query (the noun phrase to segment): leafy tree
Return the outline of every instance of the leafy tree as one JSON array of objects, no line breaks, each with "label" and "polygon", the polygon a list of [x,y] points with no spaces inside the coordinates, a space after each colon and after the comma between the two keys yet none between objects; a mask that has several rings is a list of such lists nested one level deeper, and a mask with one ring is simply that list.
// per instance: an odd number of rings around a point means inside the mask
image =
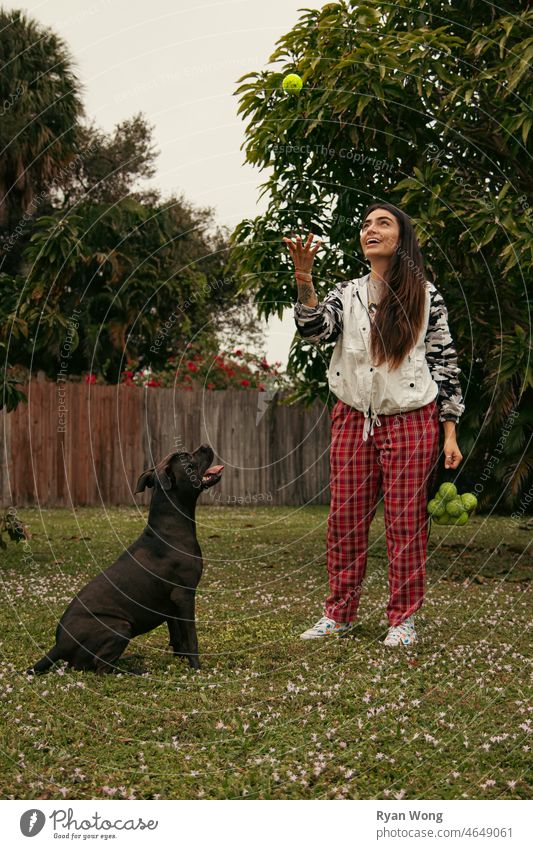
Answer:
[{"label": "leafy tree", "polygon": [[[6,354],[3,375],[4,404],[12,410],[22,393],[15,391],[15,375],[24,380],[27,371],[43,370],[53,380],[62,371],[61,360],[71,376],[90,371],[109,381],[118,381],[126,364],[161,366],[198,334],[217,351],[221,332],[254,340],[262,336],[257,317],[251,314],[249,293],[237,291],[237,281],[224,274],[230,232],[215,225],[212,209],[197,209],[182,196],[163,199],[157,189],[143,187],[143,181],[154,176],[157,153],[152,140],[153,129],[141,113],[118,124],[110,134],[81,122],[82,108],[68,50],[60,39],[19,13],[1,13],[0,52],[11,72],[4,76],[3,138],[6,154],[0,174],[0,193],[4,195],[0,220],[0,284],[2,288],[0,339]],[[14,86],[15,97],[8,99],[8,86]],[[171,332],[161,333],[171,319]]]},{"label": "leafy tree", "polygon": [[[393,4],[369,0],[365,3],[337,2],[316,10],[304,9],[294,29],[280,38],[269,62],[283,65],[280,70],[251,72],[239,80],[240,113],[247,121],[245,151],[247,161],[269,172],[261,190],[270,200],[264,215],[242,221],[233,233],[230,266],[244,276],[262,315],[280,314],[297,299],[291,263],[281,239],[284,234],[313,231],[326,243],[315,264],[315,283],[320,297],[339,280],[363,275],[368,269],[359,250],[359,220],[366,205],[383,198],[402,208],[413,219],[429,272],[446,299],[462,368],[466,410],[460,425],[460,441],[467,462],[461,466],[466,485],[473,483],[492,454],[509,415],[516,410],[513,428],[484,485],[480,503],[515,504],[533,479],[533,378],[527,285],[533,261],[532,174],[530,166],[533,84],[529,66],[533,57],[532,12],[524,2],[508,2],[504,7],[471,1],[405,0]],[[290,357],[290,368],[301,380],[297,398],[327,397],[325,353],[295,338]],[[299,72],[305,85],[298,96],[286,96],[280,83],[287,72]]]},{"label": "leafy tree", "polygon": [[147,190],[140,187],[138,182],[154,177],[156,172],[155,163],[159,152],[154,147],[152,135],[154,127],[150,125],[141,112],[119,123],[110,134],[103,131],[92,122],[89,126],[79,126],[78,154],[64,173],[58,198],[60,208],[68,209],[79,203],[113,204],[127,197],[153,206],[160,201],[160,192],[156,189]]},{"label": "leafy tree", "polygon": [[78,204],[73,214],[41,216],[33,222],[33,233],[22,257],[28,270],[26,276],[2,276],[6,320],[0,334],[9,346],[9,361],[32,370],[41,369],[54,380],[65,361],[65,372],[72,376],[87,371],[101,375],[107,382],[117,382],[128,364],[162,367],[170,356],[182,350],[190,339],[198,336],[218,351],[219,311],[234,312],[247,296],[235,294],[239,281],[223,274],[227,258],[227,234],[220,230],[213,232],[212,211],[197,210],[175,198],[152,208],[129,198],[114,204]]},{"label": "leafy tree", "polygon": [[77,130],[83,110],[80,94],[80,84],[73,69],[73,61],[66,43],[53,32],[30,19],[21,11],[0,9],[0,57],[2,65],[2,74],[0,78],[0,147],[2,151],[0,174],[0,229],[4,235],[14,229],[42,191],[46,192],[50,183],[74,158],[78,139]]},{"label": "leafy tree", "polygon": [[[155,175],[154,163],[157,156],[152,137],[153,128],[140,112],[131,119],[118,124],[113,133],[107,134],[94,127],[82,128],[79,154],[68,171],[55,200],[55,207],[63,211],[74,210],[81,204],[82,211],[95,204],[87,219],[97,216],[99,221],[113,218],[113,205],[146,210],[141,258],[157,250],[157,272],[160,276],[168,264],[173,265],[167,273],[174,275],[176,269],[200,270],[201,274],[191,279],[192,288],[185,285],[180,292],[171,287],[171,298],[178,304],[187,304],[185,320],[177,325],[182,333],[160,346],[156,356],[144,343],[138,327],[135,337],[136,362],[158,366],[166,356],[176,352],[176,343],[184,344],[187,335],[203,327],[204,341],[216,350],[221,344],[236,344],[244,339],[251,345],[261,345],[264,334],[249,292],[237,291],[237,282],[223,276],[229,239],[228,228],[215,226],[213,209],[196,209],[182,194],[162,200],[160,190],[143,188],[140,182]],[[165,308],[161,313],[153,303],[149,308],[156,318],[152,323],[150,339],[153,334],[158,315],[165,319],[165,312],[172,314],[169,299],[164,297]],[[95,251],[106,242],[109,232],[102,233],[99,226],[92,239]],[[123,249],[128,254],[129,235]],[[184,283],[184,271],[179,282]]]}]

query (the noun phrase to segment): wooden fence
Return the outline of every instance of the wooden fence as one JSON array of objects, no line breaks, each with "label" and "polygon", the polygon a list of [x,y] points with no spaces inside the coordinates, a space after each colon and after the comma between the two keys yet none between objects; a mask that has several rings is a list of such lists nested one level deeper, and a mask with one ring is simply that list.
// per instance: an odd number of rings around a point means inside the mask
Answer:
[{"label": "wooden fence", "polygon": [[301,405],[281,405],[282,395],[270,399],[266,392],[230,390],[218,391],[176,391],[169,389],[33,381],[24,388],[29,404],[20,404],[14,412],[0,414],[0,434],[2,441],[2,461],[0,465],[1,506],[52,506],[146,504],[151,494],[133,495],[139,475],[172,450],[193,450],[205,441],[213,447],[216,462],[226,465],[221,483],[201,496],[201,503],[217,505],[262,504],[278,505],[329,504],[329,463],[330,419],[328,409],[318,401],[306,408]]}]

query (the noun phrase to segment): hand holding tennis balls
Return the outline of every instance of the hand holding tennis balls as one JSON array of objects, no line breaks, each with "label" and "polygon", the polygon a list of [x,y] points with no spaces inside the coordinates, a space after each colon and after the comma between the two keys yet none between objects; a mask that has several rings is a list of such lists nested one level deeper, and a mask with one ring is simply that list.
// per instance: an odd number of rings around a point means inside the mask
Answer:
[{"label": "hand holding tennis balls", "polygon": [[300,76],[294,73],[290,73],[284,77],[282,83],[282,87],[285,92],[291,94],[297,94],[302,90],[303,82]]}]

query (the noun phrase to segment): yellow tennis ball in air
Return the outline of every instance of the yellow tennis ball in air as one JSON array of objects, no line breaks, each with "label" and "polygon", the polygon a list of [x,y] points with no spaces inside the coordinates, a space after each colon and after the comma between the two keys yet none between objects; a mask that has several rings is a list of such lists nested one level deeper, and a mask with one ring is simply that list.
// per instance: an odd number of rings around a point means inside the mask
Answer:
[{"label": "yellow tennis ball in air", "polygon": [[298,94],[302,88],[303,82],[300,76],[294,73],[290,73],[284,77],[282,83],[282,87],[285,92],[291,94]]}]

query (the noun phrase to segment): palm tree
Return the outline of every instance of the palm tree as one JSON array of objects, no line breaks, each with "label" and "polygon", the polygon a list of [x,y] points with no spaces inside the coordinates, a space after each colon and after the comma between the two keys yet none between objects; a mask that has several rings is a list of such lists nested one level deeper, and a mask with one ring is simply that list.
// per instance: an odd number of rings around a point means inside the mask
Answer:
[{"label": "palm tree", "polygon": [[54,187],[54,181],[60,178],[76,155],[79,120],[85,114],[80,96],[81,86],[73,68],[73,60],[65,42],[51,30],[30,19],[21,11],[0,9],[0,59],[2,71],[0,75],[0,230],[6,238],[24,221],[24,216],[34,214]]}]

